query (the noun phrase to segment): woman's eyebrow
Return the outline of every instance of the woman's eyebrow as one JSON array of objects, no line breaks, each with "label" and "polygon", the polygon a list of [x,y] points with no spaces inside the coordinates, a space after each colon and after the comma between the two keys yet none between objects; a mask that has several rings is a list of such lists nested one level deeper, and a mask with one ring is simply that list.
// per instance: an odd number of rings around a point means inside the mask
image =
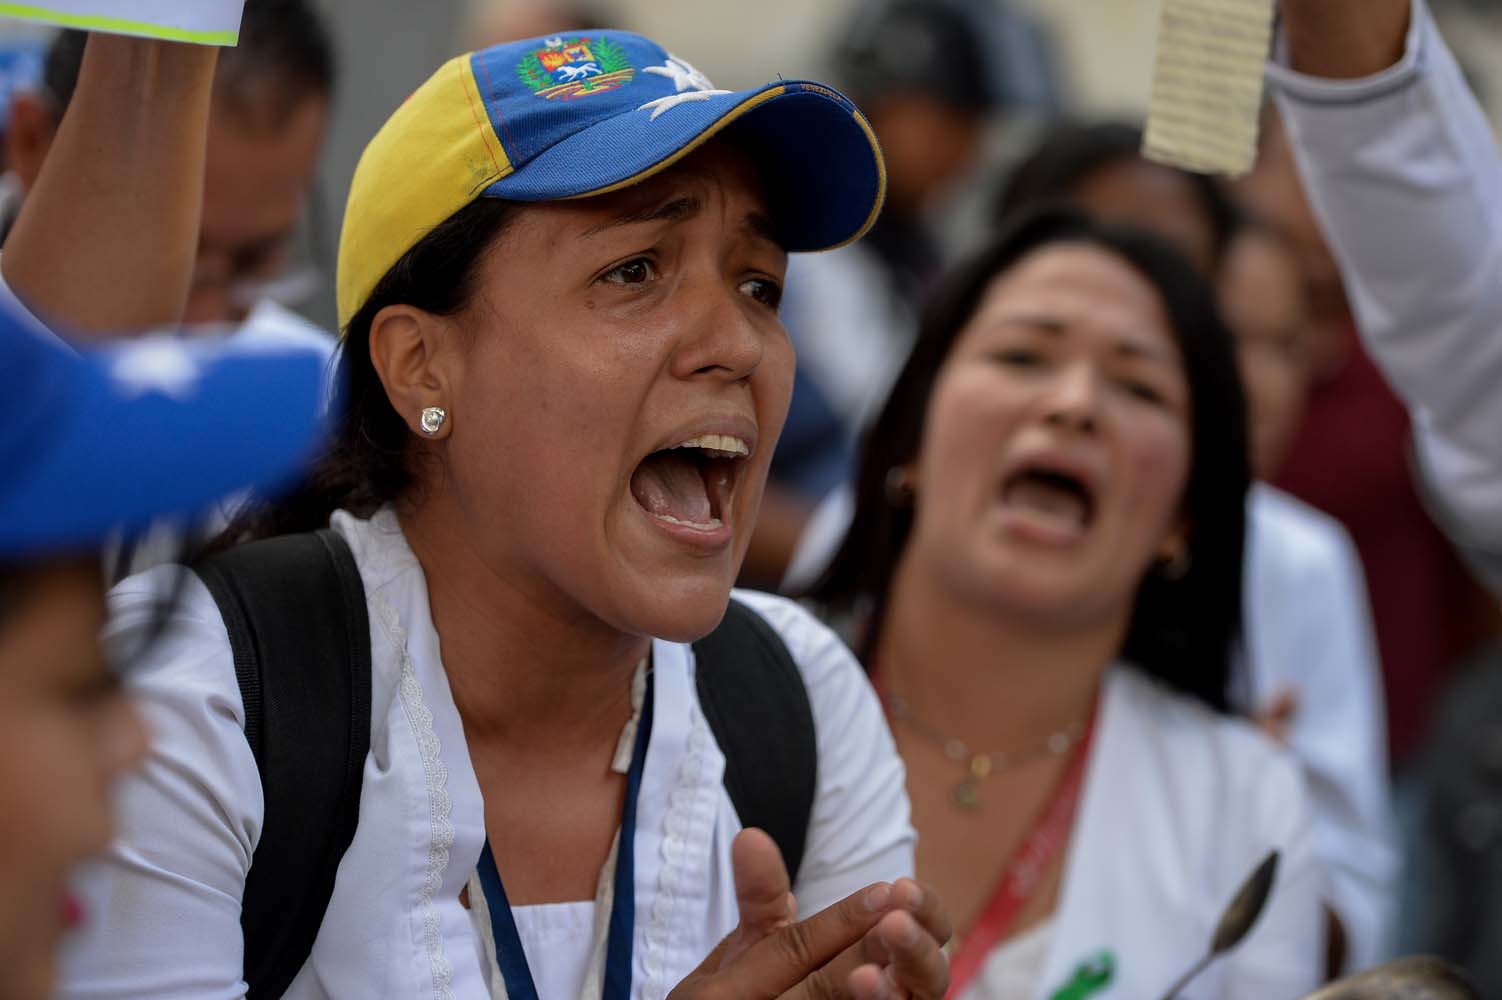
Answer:
[{"label": "woman's eyebrow", "polygon": [[1153,342],[1131,338],[1122,338],[1115,344],[1115,353],[1120,356],[1135,359],[1142,359],[1170,364],[1177,364],[1175,352],[1169,347]]},{"label": "woman's eyebrow", "polygon": [[743,222],[743,229],[755,238],[774,244],[780,250],[787,253],[787,248],[785,240],[770,216],[760,211],[752,211],[746,216]]},{"label": "woman's eyebrow", "polygon": [[994,325],[1000,327],[1019,326],[1052,337],[1064,334],[1068,328],[1068,324],[1054,316],[1041,313],[1018,313],[1005,314],[997,317]]},{"label": "woman's eyebrow", "polygon": [[[1063,336],[1068,330],[1069,324],[1057,317],[1042,313],[1024,313],[1018,312],[998,317],[994,324],[998,328],[1019,327],[1051,339]],[[1173,349],[1149,340],[1141,339],[1128,335],[1121,335],[1112,346],[1112,352],[1120,357],[1160,362],[1167,364],[1177,364],[1177,358]]]},{"label": "woman's eyebrow", "polygon": [[661,221],[682,222],[694,217],[703,210],[702,200],[692,196],[681,196],[662,203],[648,205],[625,213],[591,227],[582,234],[583,238],[592,238],[610,230],[621,227]]}]

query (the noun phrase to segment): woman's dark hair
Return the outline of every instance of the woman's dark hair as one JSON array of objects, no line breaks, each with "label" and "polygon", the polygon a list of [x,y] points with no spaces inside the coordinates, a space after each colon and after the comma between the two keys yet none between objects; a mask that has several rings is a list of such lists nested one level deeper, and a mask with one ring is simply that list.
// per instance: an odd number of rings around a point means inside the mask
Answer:
[{"label": "woman's dark hair", "polygon": [[[1087,124],[1065,123],[1047,132],[1024,160],[1016,166],[1001,186],[994,203],[993,219],[999,226],[1019,211],[1042,204],[1070,200],[1076,188],[1095,172],[1120,163],[1141,159],[1143,134],[1140,128],[1122,123],[1107,122]],[[1237,209],[1217,178],[1162,165],[1163,170],[1180,174],[1193,187],[1211,231],[1215,266],[1219,266],[1237,228]]]},{"label": "woman's dark hair", "polygon": [[211,550],[254,539],[323,528],[334,511],[343,508],[363,517],[407,494],[415,486],[413,436],[408,425],[392,406],[368,354],[371,325],[377,314],[390,305],[405,304],[439,316],[456,315],[472,301],[481,261],[519,211],[515,202],[481,197],[433,229],[385,274],[361,309],[349,320],[339,354],[334,412],[338,415],[334,442],[300,489],[272,505],[252,504],[212,546]]},{"label": "woman's dark hair", "polygon": [[4,624],[19,604],[25,587],[26,571],[22,565],[14,562],[0,563],[0,625]]},{"label": "woman's dark hair", "polygon": [[1230,656],[1240,620],[1245,495],[1249,482],[1245,405],[1230,335],[1218,313],[1208,283],[1182,255],[1155,236],[1135,229],[1102,224],[1068,208],[1049,208],[1022,216],[992,243],[949,274],[926,309],[918,338],[880,415],[865,437],[857,474],[854,519],[833,563],[809,595],[830,614],[855,616],[863,628],[856,650],[868,665],[880,633],[891,583],[913,526],[912,505],[894,506],[888,498],[888,474],[917,458],[933,385],[952,349],[994,281],[1035,250],[1064,243],[1099,247],[1124,260],[1153,285],[1162,301],[1183,360],[1191,401],[1191,465],[1182,503],[1189,529],[1189,569],[1176,579],[1151,571],[1141,584],[1121,656],[1180,691],[1224,712]]}]

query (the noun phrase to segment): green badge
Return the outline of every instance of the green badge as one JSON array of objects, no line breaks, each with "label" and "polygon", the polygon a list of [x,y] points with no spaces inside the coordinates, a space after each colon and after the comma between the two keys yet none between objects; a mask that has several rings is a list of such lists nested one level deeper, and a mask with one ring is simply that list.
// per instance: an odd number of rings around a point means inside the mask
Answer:
[{"label": "green badge", "polygon": [[1085,1000],[1102,992],[1111,984],[1115,969],[1115,959],[1113,953],[1107,950],[1100,952],[1079,966],[1069,981],[1052,995],[1051,1000]]}]

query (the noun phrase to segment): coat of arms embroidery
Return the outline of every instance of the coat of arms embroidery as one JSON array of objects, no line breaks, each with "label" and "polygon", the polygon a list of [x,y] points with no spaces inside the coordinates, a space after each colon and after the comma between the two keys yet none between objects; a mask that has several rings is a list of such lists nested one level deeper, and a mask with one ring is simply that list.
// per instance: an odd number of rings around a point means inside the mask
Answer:
[{"label": "coat of arms embroidery", "polygon": [[634,69],[619,45],[605,38],[582,37],[567,39],[555,37],[546,40],[544,46],[529,53],[519,62],[516,72],[519,78],[537,96],[549,99],[571,100],[616,89],[630,82],[634,75]]}]

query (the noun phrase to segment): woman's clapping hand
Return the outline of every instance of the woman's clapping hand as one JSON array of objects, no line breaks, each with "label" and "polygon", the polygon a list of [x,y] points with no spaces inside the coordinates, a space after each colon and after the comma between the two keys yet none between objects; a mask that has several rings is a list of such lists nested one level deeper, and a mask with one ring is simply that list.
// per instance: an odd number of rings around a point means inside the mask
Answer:
[{"label": "woman's clapping hand", "polygon": [[740,915],[739,925],[670,996],[674,1000],[728,1000],[732,998],[848,998],[852,1000],[937,1000],[945,994],[949,980],[948,960],[942,949],[951,934],[949,919],[935,893],[910,879],[868,886],[812,917],[799,921],[787,873],[774,842],[759,830],[745,830],[736,838],[732,857]]}]

